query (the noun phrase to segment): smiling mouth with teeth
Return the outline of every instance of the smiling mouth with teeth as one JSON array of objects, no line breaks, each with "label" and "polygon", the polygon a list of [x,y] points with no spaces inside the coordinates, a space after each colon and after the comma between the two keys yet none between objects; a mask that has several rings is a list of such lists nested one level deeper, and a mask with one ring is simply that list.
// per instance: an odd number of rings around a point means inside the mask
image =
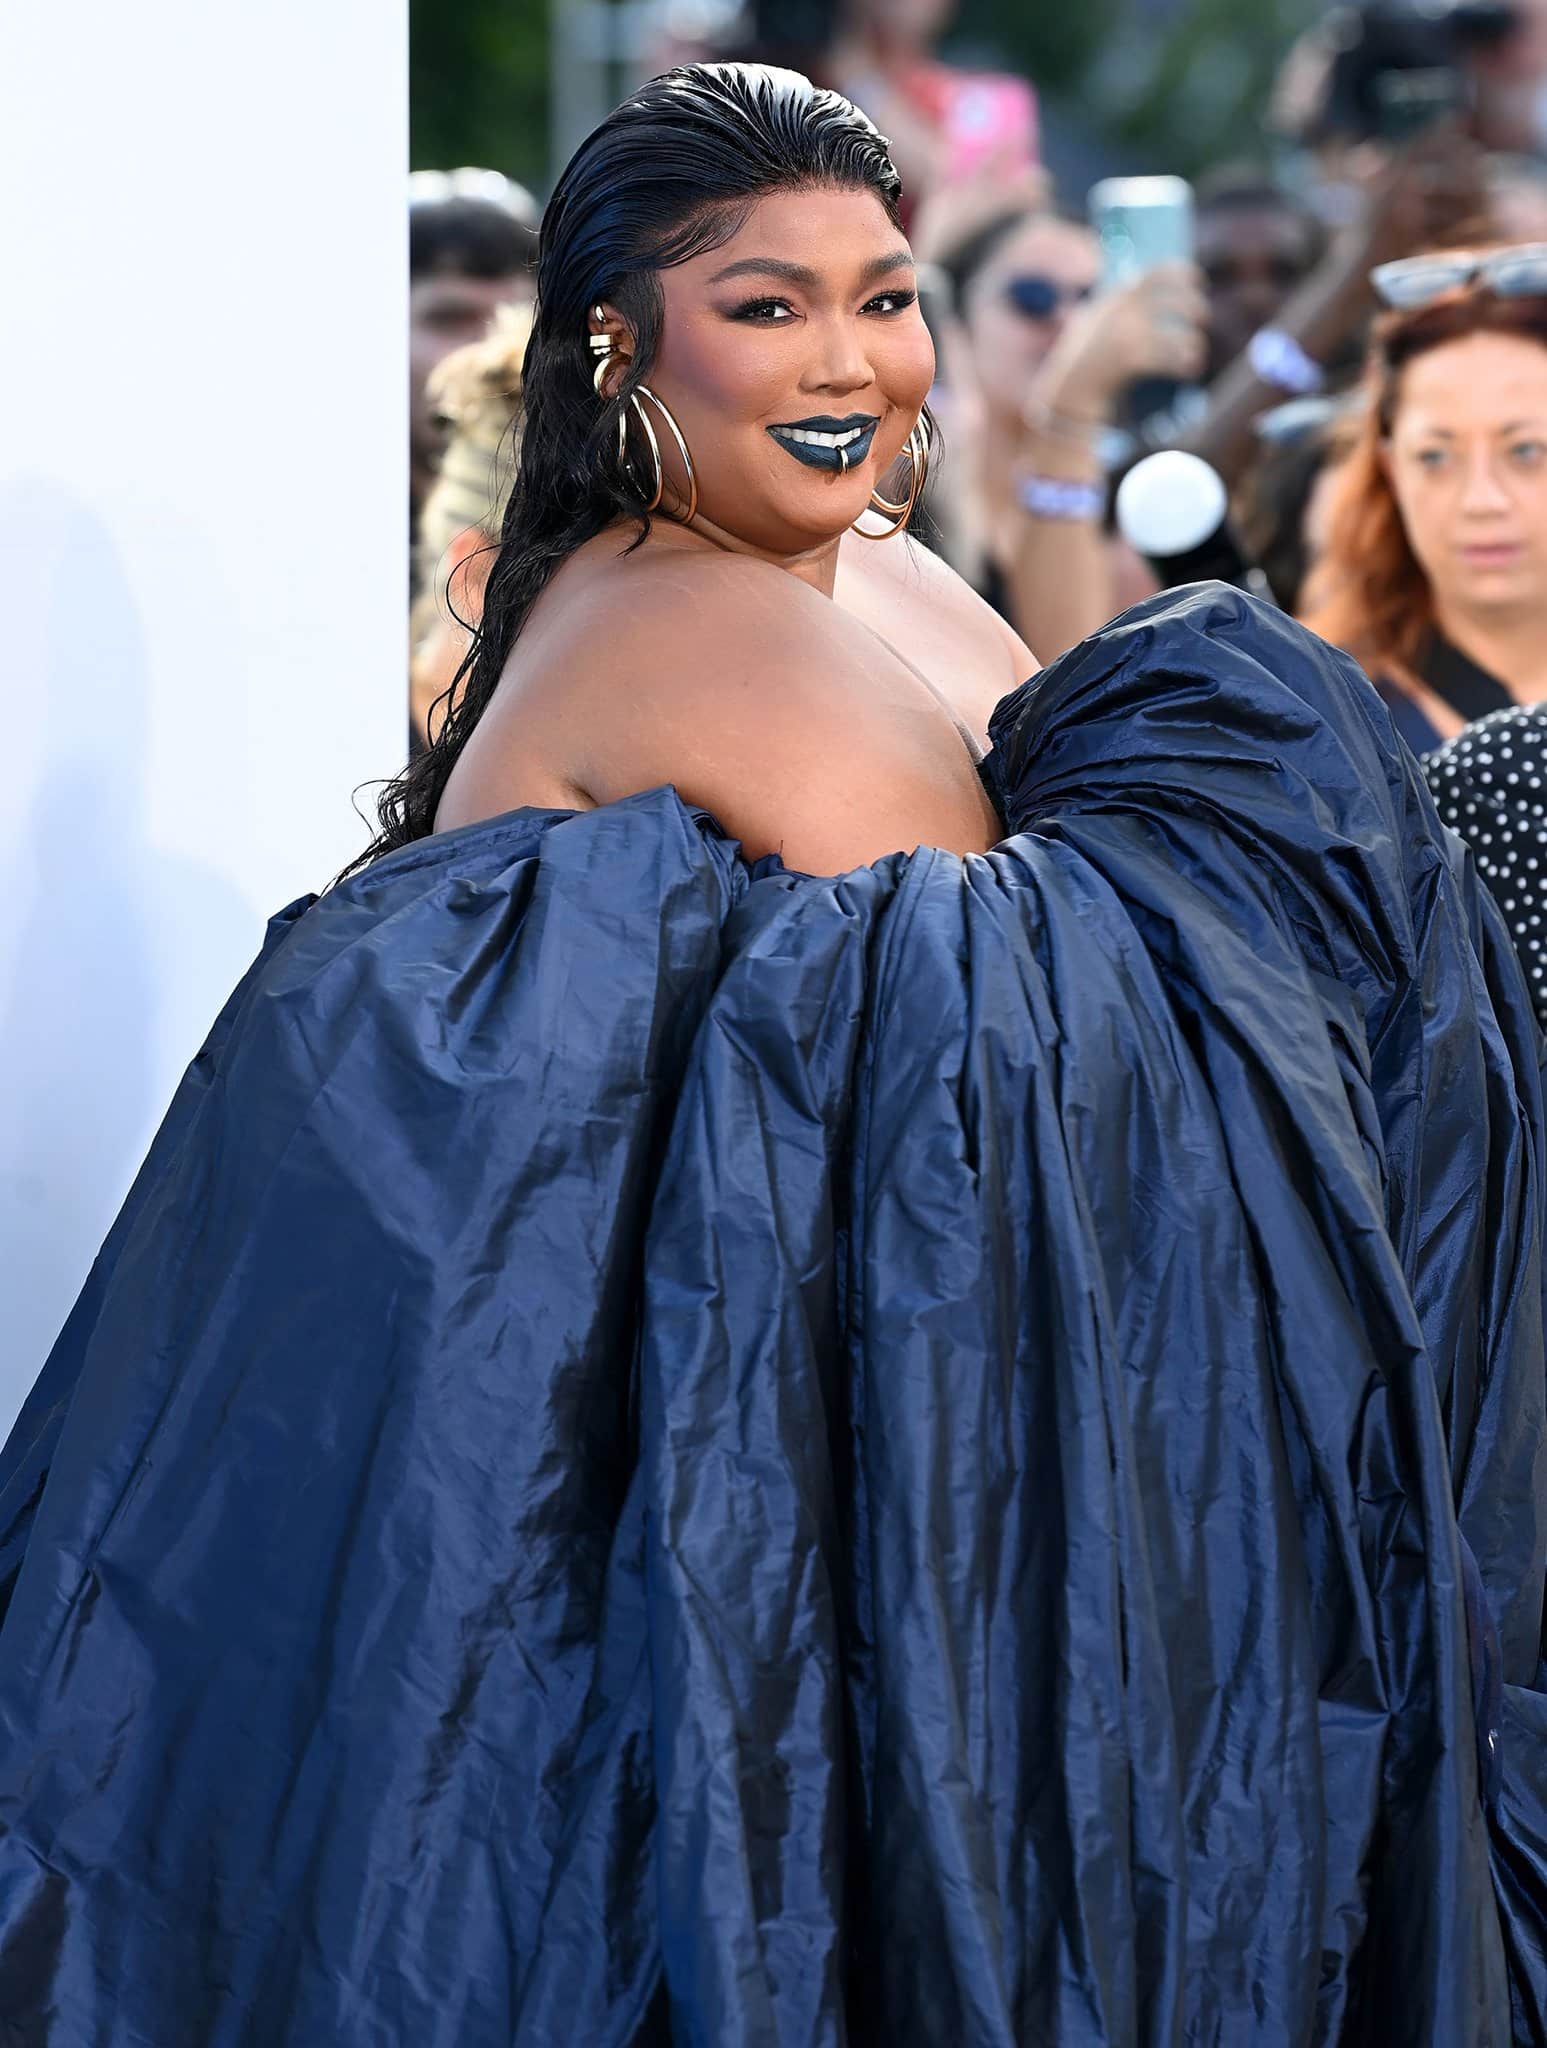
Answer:
[{"label": "smiling mouth with teeth", "polygon": [[794,441],[812,445],[831,447],[846,447],[856,440],[865,429],[859,428],[851,429],[841,434],[827,434],[806,430],[781,428],[773,431]]},{"label": "smiling mouth with teeth", "polygon": [[772,438],[790,454],[805,465],[844,474],[867,456],[879,421],[874,415],[852,415],[845,419],[822,418],[801,424],[770,426],[767,430]]}]

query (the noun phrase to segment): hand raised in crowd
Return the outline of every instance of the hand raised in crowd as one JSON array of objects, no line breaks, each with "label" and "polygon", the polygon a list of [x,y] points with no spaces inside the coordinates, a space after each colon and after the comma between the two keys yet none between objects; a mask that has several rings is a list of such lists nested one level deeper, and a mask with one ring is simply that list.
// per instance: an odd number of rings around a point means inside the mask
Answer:
[{"label": "hand raised in crowd", "polygon": [[1139,378],[1161,377],[1189,383],[1201,374],[1206,358],[1207,303],[1199,273],[1191,264],[1160,265],[1133,282],[1097,296],[1070,319],[1036,376],[1031,400],[1077,418],[1101,422],[1110,418],[1124,389]]},{"label": "hand raised in crowd", "polygon": [[1430,129],[1394,152],[1369,143],[1349,162],[1362,197],[1353,218],[1337,232],[1322,259],[1284,308],[1277,324],[1295,337],[1315,361],[1326,363],[1361,335],[1374,305],[1368,275],[1379,264],[1488,235],[1489,203],[1485,156],[1476,143],[1449,122]]},{"label": "hand raised in crowd", "polygon": [[1385,153],[1370,144],[1362,179],[1363,202],[1354,219],[1335,237],[1327,261],[1362,286],[1374,266],[1433,248],[1454,245],[1463,237],[1486,235],[1489,203],[1485,154],[1474,141],[1449,122],[1429,130],[1395,152]]},{"label": "hand raised in crowd", "polygon": [[1251,350],[1223,369],[1210,386],[1208,413],[1179,443],[1206,458],[1233,487],[1258,452],[1253,423],[1267,406],[1316,387],[1323,372],[1358,355],[1375,302],[1368,276],[1377,264],[1488,235],[1486,159],[1475,143],[1450,122],[1433,127],[1396,150],[1366,142],[1344,157],[1344,167],[1356,196],[1353,218],[1337,231],[1322,258],[1282,304],[1272,324],[1281,342],[1286,338],[1309,381],[1286,383],[1266,372]]}]

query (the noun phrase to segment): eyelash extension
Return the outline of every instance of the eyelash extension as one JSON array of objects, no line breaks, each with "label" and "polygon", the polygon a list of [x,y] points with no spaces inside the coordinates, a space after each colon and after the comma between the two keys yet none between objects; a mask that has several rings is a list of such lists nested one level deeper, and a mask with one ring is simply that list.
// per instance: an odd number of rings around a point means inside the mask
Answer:
[{"label": "eyelash extension", "polygon": [[[730,317],[737,320],[753,320],[772,309],[787,308],[789,302],[776,298],[763,297],[745,301],[731,312]],[[883,317],[891,317],[906,310],[917,302],[917,292],[910,288],[878,293],[867,305],[873,305],[882,299],[890,299],[896,302]]]}]

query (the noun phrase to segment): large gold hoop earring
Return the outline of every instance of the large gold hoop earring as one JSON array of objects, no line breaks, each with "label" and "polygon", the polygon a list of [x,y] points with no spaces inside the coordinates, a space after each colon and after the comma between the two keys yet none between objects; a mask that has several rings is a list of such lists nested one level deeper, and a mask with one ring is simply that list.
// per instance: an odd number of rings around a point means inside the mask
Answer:
[{"label": "large gold hoop earring", "polygon": [[[675,441],[687,476],[688,500],[686,512],[666,515],[689,524],[696,514],[699,498],[695,468],[684,435],[669,408],[648,386],[640,384],[620,411],[617,426],[617,454],[620,469],[626,474],[630,471],[627,428],[628,414],[632,410],[646,437],[654,473],[653,492],[643,509],[647,514],[660,508],[665,486],[665,474],[657,436],[641,401],[648,401],[660,416]],[[588,335],[588,344],[596,360],[592,386],[599,398],[603,397],[603,381],[615,362],[628,362],[615,349],[611,335],[596,331]],[[605,321],[605,311],[599,304],[593,308],[593,317],[599,325]]]},{"label": "large gold hoop earring", "polygon": [[[643,429],[650,449],[654,470],[654,492],[644,510],[651,512],[660,507],[665,485],[665,475],[658,440],[641,401],[646,400],[656,410],[674,440],[686,473],[688,496],[687,510],[666,515],[684,524],[691,523],[698,509],[699,495],[695,469],[687,443],[678,423],[667,405],[650,387],[641,383],[630,397],[629,406]],[[619,413],[619,460],[627,464],[626,414]]]},{"label": "large gold hoop earring", "polygon": [[909,493],[905,502],[896,504],[873,492],[865,511],[876,511],[893,522],[884,529],[879,531],[866,530],[857,519],[852,529],[866,538],[881,539],[893,537],[904,530],[927,481],[929,457],[927,434],[921,417],[910,431],[903,448],[909,459],[911,476]]}]

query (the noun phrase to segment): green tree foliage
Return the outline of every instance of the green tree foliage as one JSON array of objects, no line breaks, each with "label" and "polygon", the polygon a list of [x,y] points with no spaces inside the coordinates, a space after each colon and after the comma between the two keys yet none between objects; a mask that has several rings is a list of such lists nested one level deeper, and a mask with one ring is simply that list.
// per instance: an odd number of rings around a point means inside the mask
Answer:
[{"label": "green tree foliage", "polygon": [[975,49],[1025,74],[1042,90],[1061,95],[1078,91],[1103,47],[1123,17],[1133,12],[1133,0],[1080,0],[1080,4],[1025,4],[1025,0],[962,0],[951,39],[961,47]]},{"label": "green tree foliage", "polygon": [[[1125,166],[1141,159],[1157,168],[1189,173],[1225,158],[1263,154],[1263,117],[1274,73],[1296,34],[1322,10],[1315,0],[992,0],[963,0],[950,45],[973,60],[1013,65],[1074,117],[1096,145],[1108,139]],[[416,167],[479,163],[505,171],[543,194],[552,180],[548,128],[549,0],[410,0],[411,158]]]},{"label": "green tree foliage", "polygon": [[470,163],[500,170],[543,195],[550,181],[548,154],[548,0],[410,0],[410,148],[413,167],[447,168]]},{"label": "green tree foliage", "polygon": [[1126,145],[1163,159],[1163,168],[1189,173],[1228,159],[1264,156],[1266,145],[1266,115],[1276,75],[1296,36],[1320,10],[1292,0],[1188,0],[1146,40],[1141,62],[1124,69],[1097,64],[1091,80],[1101,94],[1105,128]]},{"label": "green tree foliage", "polygon": [[955,39],[1011,62],[1078,120],[1096,142],[1109,139],[1126,166],[1145,159],[1159,169],[1189,174],[1223,160],[1264,155],[1264,118],[1276,72],[1295,37],[1324,10],[1317,0],[1082,0],[1080,5],[1028,5],[1009,0],[963,0]]}]

